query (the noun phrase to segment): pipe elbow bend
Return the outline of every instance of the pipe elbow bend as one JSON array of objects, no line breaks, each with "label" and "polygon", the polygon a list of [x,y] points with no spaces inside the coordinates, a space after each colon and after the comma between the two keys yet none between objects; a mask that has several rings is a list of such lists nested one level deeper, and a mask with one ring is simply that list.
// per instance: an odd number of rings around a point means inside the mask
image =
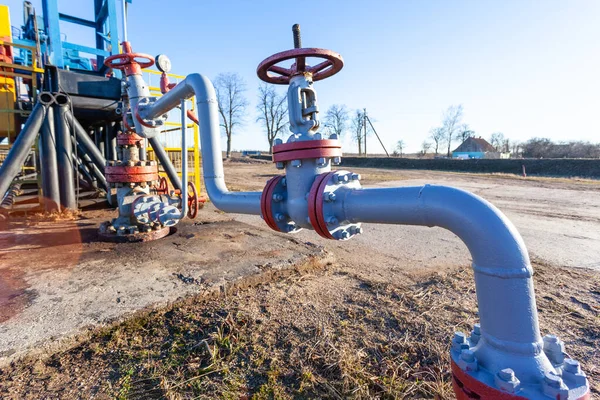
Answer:
[{"label": "pipe elbow bend", "polygon": [[465,244],[471,253],[475,270],[484,274],[508,278],[531,277],[532,271],[527,250],[522,237],[509,219],[497,208],[486,200],[468,191],[446,186],[424,185],[419,193],[420,206],[424,220],[428,226],[439,226],[455,233]]}]

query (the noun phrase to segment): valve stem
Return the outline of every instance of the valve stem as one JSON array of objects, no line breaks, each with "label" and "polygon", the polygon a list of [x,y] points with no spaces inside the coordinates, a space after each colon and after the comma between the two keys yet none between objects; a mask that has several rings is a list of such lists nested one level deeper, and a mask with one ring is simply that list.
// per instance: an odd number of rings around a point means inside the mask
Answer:
[{"label": "valve stem", "polygon": [[294,47],[295,48],[300,48],[302,47],[301,40],[300,25],[298,24],[294,24],[292,28],[293,33]]}]

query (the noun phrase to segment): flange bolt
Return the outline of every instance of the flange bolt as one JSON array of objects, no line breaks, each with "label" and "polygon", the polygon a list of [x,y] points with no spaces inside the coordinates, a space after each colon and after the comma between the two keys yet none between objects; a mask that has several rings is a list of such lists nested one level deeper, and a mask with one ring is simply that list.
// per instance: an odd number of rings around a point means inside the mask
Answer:
[{"label": "flange bolt", "polygon": [[468,350],[468,344],[466,339],[466,335],[462,332],[455,332],[454,336],[452,340],[452,349],[460,353],[463,348],[467,348]]}]

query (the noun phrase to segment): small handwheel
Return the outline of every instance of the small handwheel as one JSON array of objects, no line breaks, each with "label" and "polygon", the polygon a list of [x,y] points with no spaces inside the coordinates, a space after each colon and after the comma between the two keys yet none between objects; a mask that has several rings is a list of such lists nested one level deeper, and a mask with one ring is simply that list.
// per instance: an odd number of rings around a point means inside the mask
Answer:
[{"label": "small handwheel", "polygon": [[160,177],[159,181],[159,185],[157,189],[156,190],[157,194],[163,195],[169,193],[168,181],[167,180],[165,177]]},{"label": "small handwheel", "polygon": [[[327,78],[337,73],[342,69],[344,64],[342,56],[335,52],[329,50],[316,48],[297,48],[275,54],[262,61],[257,68],[257,74],[260,79],[266,82],[274,84],[289,84],[290,80],[293,76],[308,73],[312,74],[312,80],[317,81]],[[306,66],[306,57],[312,57],[324,59],[326,60],[314,66]],[[285,68],[277,65],[278,63],[295,58],[296,62],[289,68]]]},{"label": "small handwheel", "polygon": [[197,215],[198,209],[198,203],[199,203],[197,191],[195,186],[193,182],[188,182],[188,196],[187,201],[188,209],[187,216],[191,219],[195,219]]}]

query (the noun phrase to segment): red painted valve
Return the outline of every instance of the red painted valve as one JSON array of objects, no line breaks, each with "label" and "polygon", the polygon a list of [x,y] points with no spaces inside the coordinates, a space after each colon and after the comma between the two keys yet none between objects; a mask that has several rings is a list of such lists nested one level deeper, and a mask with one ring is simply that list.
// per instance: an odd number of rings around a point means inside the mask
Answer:
[{"label": "red painted valve", "polygon": [[105,59],[104,64],[107,68],[123,70],[127,76],[141,73],[141,69],[151,67],[155,62],[153,57],[147,54],[141,53],[133,53],[129,42],[122,42],[123,49],[123,53],[110,56]]},{"label": "red painted valve", "polygon": [[188,200],[187,198],[188,210],[187,215],[191,220],[196,218],[199,206],[199,201],[197,191],[195,186],[193,182],[188,182]]},{"label": "red painted valve", "polygon": [[[300,26],[297,24],[293,26],[294,38],[294,49],[281,52],[273,55],[262,61],[257,68],[257,74],[260,79],[266,82],[274,84],[289,84],[291,77],[298,75],[302,75],[308,73],[312,75],[312,80],[317,81],[327,78],[339,72],[343,67],[344,62],[342,56],[335,52],[329,50],[316,48],[301,48],[300,31]],[[311,57],[324,59],[326,60],[314,66],[306,66],[306,57]],[[295,63],[289,68],[286,68],[276,65],[282,62],[290,59],[295,59]]]}]

